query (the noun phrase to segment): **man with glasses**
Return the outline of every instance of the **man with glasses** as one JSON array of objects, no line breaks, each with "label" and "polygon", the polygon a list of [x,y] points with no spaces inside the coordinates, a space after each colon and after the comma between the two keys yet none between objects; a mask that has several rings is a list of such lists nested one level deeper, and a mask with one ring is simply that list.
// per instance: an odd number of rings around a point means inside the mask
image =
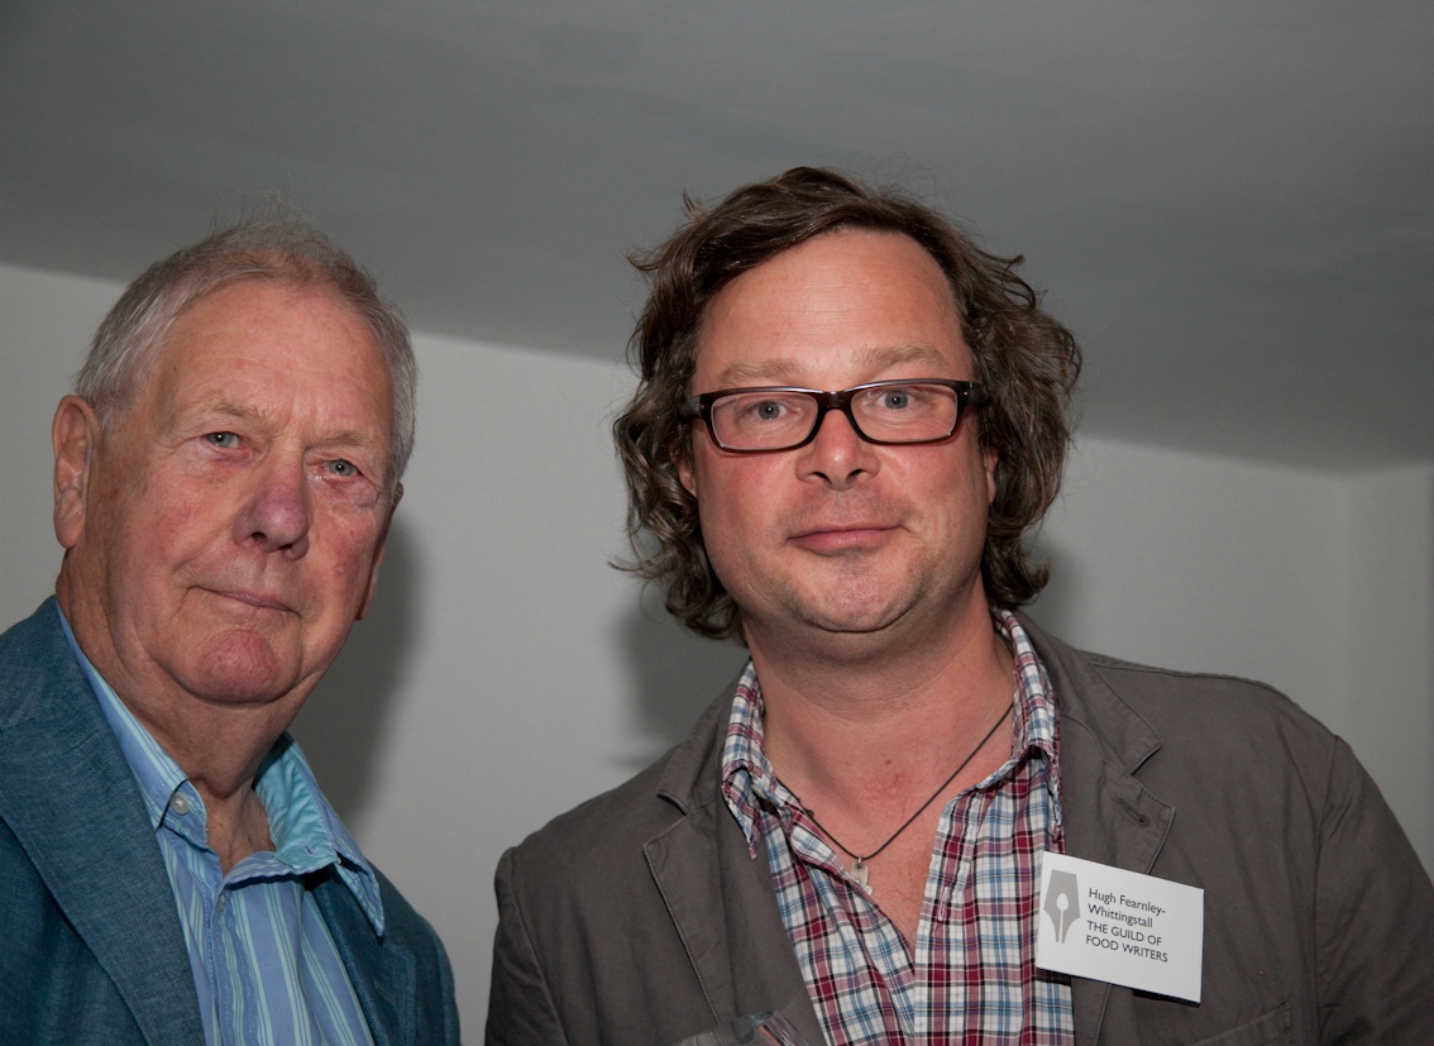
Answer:
[{"label": "man with glasses", "polygon": [[[1434,1026],[1434,891],[1392,815],[1345,745],[1281,697],[1256,684],[1137,667],[1072,650],[1019,614],[1047,579],[1022,543],[1055,498],[1070,434],[1067,411],[1081,362],[1075,342],[1004,260],[981,251],[938,214],[898,193],[873,191],[829,171],[798,169],[690,211],[690,221],[641,263],[652,289],[634,337],[642,381],[614,428],[626,472],[637,570],[666,586],[668,610],[700,635],[744,641],[752,660],[681,745],[629,783],[561,817],[505,856],[496,877],[500,909],[488,1027],[489,1043],[671,1043],[772,1010],[809,1043],[1066,1043],[1415,1041]],[[1041,896],[1042,865],[1064,855],[1205,890],[1193,934],[1176,957],[1204,975],[1197,1004],[1093,968],[1073,976],[1037,959],[1042,922],[1067,927],[1092,901],[1075,889]],[[1141,900],[1116,930],[1133,929],[1157,907]],[[1147,940],[1145,961],[1168,962]]]}]

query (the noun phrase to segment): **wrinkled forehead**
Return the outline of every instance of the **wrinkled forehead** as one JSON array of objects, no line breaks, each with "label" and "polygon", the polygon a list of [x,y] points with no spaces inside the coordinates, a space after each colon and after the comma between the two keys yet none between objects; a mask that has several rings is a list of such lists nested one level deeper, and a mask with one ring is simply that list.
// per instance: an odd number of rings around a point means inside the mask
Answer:
[{"label": "wrinkled forehead", "polygon": [[127,403],[146,388],[158,361],[192,350],[195,346],[191,339],[175,339],[175,327],[195,310],[208,308],[213,301],[241,294],[247,289],[271,289],[274,296],[286,296],[293,302],[310,295],[321,297],[368,329],[376,345],[377,340],[361,310],[312,273],[300,268],[275,266],[261,269],[233,271],[208,279],[204,273],[195,274],[162,292],[145,310],[146,315],[138,321],[137,330],[128,338],[136,348],[119,353],[119,359],[129,355],[128,363],[121,364],[127,371],[117,399]]},{"label": "wrinkled forehead", "polygon": [[378,340],[359,314],[339,297],[321,291],[251,281],[229,285],[194,302],[173,324],[156,353],[135,403],[143,403],[148,411],[166,413],[212,410],[222,415],[280,415],[297,408],[319,422],[340,424],[372,443],[390,444],[394,422],[394,380]]},{"label": "wrinkled forehead", "polygon": [[312,333],[305,335],[300,320],[329,328],[319,336],[334,357],[372,370],[370,381],[382,385],[386,398],[392,399],[394,375],[386,353],[362,310],[323,283],[260,275],[227,281],[184,300],[151,348],[149,368],[182,366],[187,359],[211,353],[217,341],[241,345],[250,352],[284,362]]}]

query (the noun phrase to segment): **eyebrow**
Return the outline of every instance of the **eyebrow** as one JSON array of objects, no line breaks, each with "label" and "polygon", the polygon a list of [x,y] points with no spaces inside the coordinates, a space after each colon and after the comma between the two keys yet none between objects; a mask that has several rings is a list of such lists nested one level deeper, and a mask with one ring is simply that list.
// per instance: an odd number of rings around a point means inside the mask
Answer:
[{"label": "eyebrow", "polygon": [[[800,363],[788,357],[775,357],[754,363],[734,363],[722,371],[718,378],[719,387],[728,388],[763,382],[776,384],[788,379],[792,373],[800,369]],[[921,345],[869,347],[857,353],[855,363],[864,368],[878,370],[910,363],[929,363],[944,369],[948,363],[947,357],[933,347]]]},{"label": "eyebrow", "polygon": [[217,413],[248,419],[259,419],[263,413],[249,406],[237,403],[224,399],[219,399],[206,406]]}]

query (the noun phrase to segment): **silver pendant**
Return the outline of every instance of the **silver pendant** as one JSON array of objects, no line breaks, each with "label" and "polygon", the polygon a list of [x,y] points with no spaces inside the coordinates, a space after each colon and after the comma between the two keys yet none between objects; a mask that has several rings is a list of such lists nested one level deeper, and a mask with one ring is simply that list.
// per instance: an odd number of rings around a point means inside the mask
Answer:
[{"label": "silver pendant", "polygon": [[868,883],[868,869],[861,857],[858,857],[850,868],[849,873],[856,882],[868,895],[872,894],[873,889]]}]

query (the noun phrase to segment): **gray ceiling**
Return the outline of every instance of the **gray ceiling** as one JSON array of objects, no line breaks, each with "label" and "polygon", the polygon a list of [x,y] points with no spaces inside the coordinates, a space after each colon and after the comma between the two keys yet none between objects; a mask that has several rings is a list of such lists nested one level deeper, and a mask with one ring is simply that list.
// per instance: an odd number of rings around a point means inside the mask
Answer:
[{"label": "gray ceiling", "polygon": [[832,164],[880,181],[900,181],[980,230],[989,249],[1027,255],[1026,275],[1081,338],[1088,357],[1084,431],[1104,436],[1320,468],[1363,468],[1434,458],[1434,304],[1434,5],[1425,0],[859,2],[853,0],[493,2],[422,0],[249,0],[230,3],[5,0],[0,9],[0,261],[124,280],[271,186],[288,194],[368,263],[419,330],[616,360],[642,293],[621,252],[660,239],[678,219],[682,189],[705,199],[796,164]]}]

